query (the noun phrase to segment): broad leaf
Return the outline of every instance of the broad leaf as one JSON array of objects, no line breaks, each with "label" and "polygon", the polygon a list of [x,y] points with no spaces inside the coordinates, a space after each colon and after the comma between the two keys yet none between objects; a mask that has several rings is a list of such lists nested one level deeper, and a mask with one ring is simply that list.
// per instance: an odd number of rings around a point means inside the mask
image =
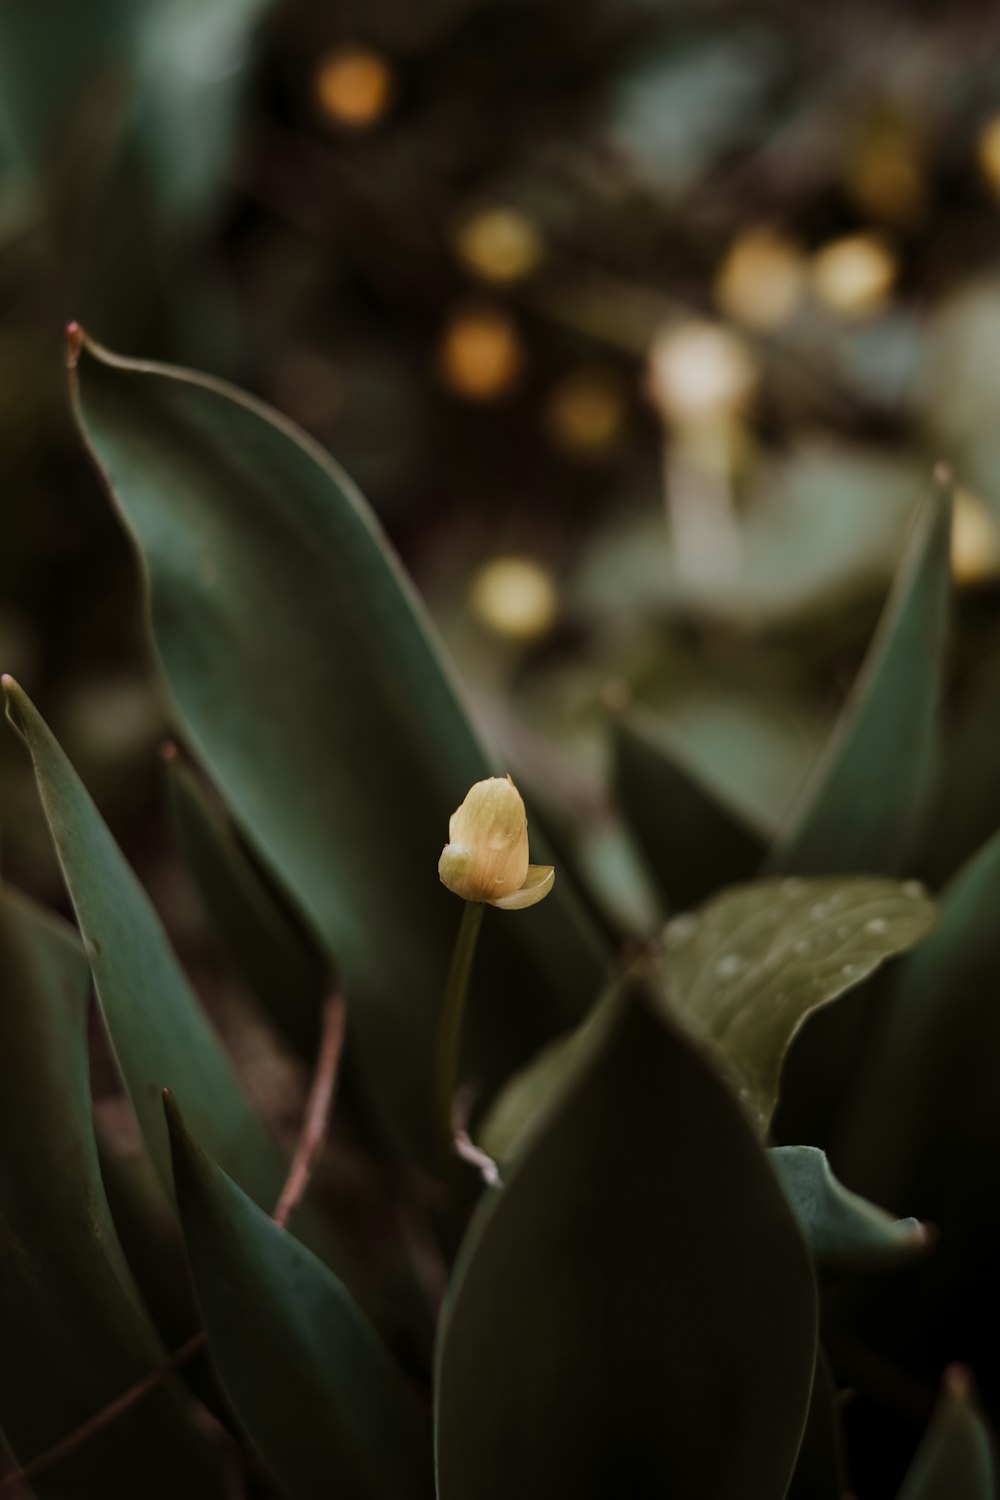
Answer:
[{"label": "broad leaf", "polygon": [[823,1150],[809,1146],[785,1146],[773,1148],[769,1154],[791,1208],[815,1258],[823,1267],[835,1270],[852,1270],[894,1265],[927,1248],[929,1234],[916,1218],[895,1219],[865,1199],[845,1188],[834,1175]]},{"label": "broad leaf", "polygon": [[477,1143],[496,1163],[512,1163],[573,1079],[585,1056],[589,1031],[595,1019],[603,1013],[603,1005],[595,1008],[594,1016],[574,1031],[555,1039],[511,1078],[499,1093],[476,1132]]},{"label": "broad leaf", "polygon": [[950,598],[950,487],[942,483],[920,513],[891,596],[848,705],[785,836],[780,840],[770,865],[775,871],[797,874],[896,873],[914,849],[935,769]]},{"label": "broad leaf", "polygon": [[953,1161],[960,1156],[967,1162],[956,1187],[976,1179],[970,1162],[979,1159],[986,1169],[1000,1141],[995,1121],[995,1069],[996,999],[1000,978],[1000,832],[957,872],[940,897],[940,920],[935,933],[898,967],[888,1000],[885,1023],[869,1053],[849,1112],[842,1144],[851,1162],[852,1176],[864,1190],[893,1203],[913,1191],[915,1177],[932,1164],[954,1179]]},{"label": "broad leaf", "polygon": [[962,1367],[954,1366],[946,1372],[942,1393],[930,1425],[899,1493],[898,1500],[996,1500],[999,1493],[992,1438],[974,1403],[970,1377]]},{"label": "broad leaf", "polygon": [[629,825],[665,897],[675,909],[686,910],[700,903],[720,887],[749,878],[762,862],[766,847],[764,834],[755,829],[685,765],[679,753],[670,753],[650,719],[633,714],[615,723],[613,741],[615,791]]},{"label": "broad leaf", "polygon": [[793,1037],[810,1014],[857,985],[888,958],[916,944],[934,926],[935,908],[919,884],[860,878],[807,879],[792,877],[781,880],[767,880],[721,893],[698,912],[675,918],[665,929],[657,961],[666,1005],[711,1049],[745,1105],[762,1130],[767,1130],[777,1102],[783,1061]]},{"label": "broad leaf", "polygon": [[223,810],[214,804],[194,773],[175,756],[168,766],[170,801],[182,853],[200,891],[225,950],[237,972],[260,1001],[277,1028],[306,1056],[313,1057],[318,1040],[318,1011],[326,980],[323,964],[303,933],[299,932],[267,886]]},{"label": "broad leaf", "polygon": [[818,1354],[807,1422],[793,1477],[785,1500],[846,1500],[847,1489],[842,1435],[833,1378],[824,1353],[821,1348]]},{"label": "broad leaf", "polygon": [[[91,1115],[87,1029],[89,978],[86,962],[71,929],[7,890],[0,895],[0,1254],[0,1409],[6,1441],[22,1465],[39,1456],[157,1367],[166,1353],[148,1319],[121,1251],[102,1186]],[[190,1403],[177,1379],[159,1385],[143,1402],[37,1476],[31,1487],[40,1500],[90,1494],[117,1500],[221,1497],[227,1492],[219,1456],[191,1420]]]},{"label": "broad leaf", "polygon": [[[280,1193],[286,1171],[284,1158],[246,1098],[224,1049],[192,992],[153,907],[80,780],[33,704],[10,677],[3,680],[9,718],[30,750],[42,803],[81,931],[112,1047],[149,1151],[168,1187],[172,1182],[169,1147],[160,1102],[162,1087],[171,1086],[190,1096],[190,1118],[205,1140],[256,1201],[270,1209]],[[303,1232],[336,1259],[322,1231],[305,1211]]]},{"label": "broad leaf", "polygon": [[[127,361],[84,341],[74,384],[80,427],[142,557],[156,650],[185,734],[225,796],[236,819],[341,967],[352,1006],[353,1037],[368,1085],[409,1151],[433,1148],[432,1063],[438,1011],[459,911],[434,868],[451,814],[473,782],[494,769],[472,730],[413,591],[359,493],[327,455],[278,415],[229,387],[191,373]],[[528,913],[489,915],[467,1028],[471,1069],[490,1082],[583,1012],[600,986],[605,956],[581,921],[570,881],[559,878],[552,896]]]},{"label": "broad leaf", "polygon": [[276,1476],[289,1500],[413,1500],[433,1492],[431,1426],[343,1284],[296,1239],[276,1225],[205,1155],[189,1135],[177,1102],[166,1099],[179,1208],[210,1351],[240,1422]]},{"label": "broad leaf", "polygon": [[[815,1359],[815,1290],[808,1255],[773,1173],[740,1110],[700,1056],[634,983],[623,988],[592,1031],[581,1068],[515,1164],[507,1182],[484,1201],[468,1234],[449,1293],[437,1361],[437,1445],[439,1500],[551,1500],[552,1496],[683,1495],[691,1500],[772,1500],[785,1492],[802,1435]],[[726,1413],[725,1441],[705,1442],[705,1413]]]}]

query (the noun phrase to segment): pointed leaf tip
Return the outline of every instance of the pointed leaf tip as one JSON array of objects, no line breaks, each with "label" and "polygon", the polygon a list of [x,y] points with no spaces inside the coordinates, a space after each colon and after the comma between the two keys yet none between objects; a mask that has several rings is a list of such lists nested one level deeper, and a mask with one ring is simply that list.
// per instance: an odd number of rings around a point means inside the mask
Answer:
[{"label": "pointed leaf tip", "polygon": [[71,371],[75,368],[86,340],[85,332],[77,321],[73,320],[67,324],[66,330],[67,348],[67,366]]}]

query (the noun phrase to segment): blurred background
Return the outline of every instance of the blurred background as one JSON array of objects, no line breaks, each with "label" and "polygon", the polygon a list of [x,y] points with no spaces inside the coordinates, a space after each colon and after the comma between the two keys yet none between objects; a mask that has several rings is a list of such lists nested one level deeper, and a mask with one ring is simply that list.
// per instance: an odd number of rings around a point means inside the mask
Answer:
[{"label": "blurred background", "polygon": [[[0,654],[51,720],[129,852],[170,900],[171,864],[162,855],[158,746],[166,726],[147,665],[129,550],[69,428],[62,330],[70,317],[118,351],[196,366],[259,393],[323,442],[360,483],[417,579],[487,724],[559,824],[588,826],[582,857],[632,930],[651,919],[649,890],[620,847],[603,778],[608,715],[646,703],[682,754],[756,822],[773,828],[797,791],[850,683],[881,606],[909,519],[934,464],[946,461],[959,481],[954,567],[961,597],[954,716],[1000,673],[1000,16],[988,5],[725,3],[720,0],[281,0],[54,0],[3,8],[0,38]],[[0,738],[5,868],[38,890],[58,890],[24,755],[8,734]],[[999,804],[975,815],[988,832],[1000,816]],[[966,718],[965,737],[1000,733]]]}]

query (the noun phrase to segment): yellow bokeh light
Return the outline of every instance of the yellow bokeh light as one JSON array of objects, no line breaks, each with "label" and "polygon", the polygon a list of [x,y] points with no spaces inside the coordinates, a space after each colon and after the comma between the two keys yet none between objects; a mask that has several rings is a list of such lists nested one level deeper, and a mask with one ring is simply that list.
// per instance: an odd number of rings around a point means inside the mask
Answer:
[{"label": "yellow bokeh light", "polygon": [[800,247],[792,240],[766,228],[748,230],[733,243],[718,271],[715,286],[716,299],[725,313],[735,321],[760,331],[771,331],[784,325],[796,310],[801,298],[805,276],[805,261]]},{"label": "yellow bokeh light", "polygon": [[649,356],[649,394],[664,419],[687,423],[714,419],[737,410],[749,397],[756,379],[756,369],[749,350],[739,337],[720,325],[701,320],[691,320],[664,330],[654,339]]},{"label": "yellow bokeh light", "polygon": [[626,413],[625,397],[619,382],[611,373],[599,370],[580,369],[565,376],[552,391],[545,410],[546,427],[554,443],[570,456],[584,460],[600,458],[613,449],[621,435]]},{"label": "yellow bokeh light", "polygon": [[889,301],[898,272],[896,257],[887,242],[878,235],[866,233],[847,236],[828,243],[815,254],[812,266],[812,284],[817,297],[829,309],[848,319],[861,319],[882,311]]},{"label": "yellow bokeh light", "polygon": [[481,567],[474,576],[470,589],[470,605],[477,619],[492,633],[504,638],[524,642],[537,639],[551,631],[558,613],[558,596],[555,584],[549,572],[533,559],[524,556],[510,555],[495,558]]},{"label": "yellow bokeh light", "polygon": [[978,137],[977,150],[979,166],[982,174],[995,196],[1000,197],[1000,113],[989,119],[983,126]]},{"label": "yellow bokeh light", "polygon": [[953,577],[959,586],[971,586],[997,577],[1000,573],[1000,524],[982,500],[967,490],[959,489],[956,493],[951,542],[951,562]]},{"label": "yellow bokeh light", "polygon": [[860,143],[847,167],[845,185],[854,202],[869,217],[886,223],[908,225],[918,219],[924,211],[926,195],[924,176],[913,133],[897,123],[884,123],[867,134]]},{"label": "yellow bokeh light", "polygon": [[454,392],[469,400],[490,401],[508,392],[516,383],[524,362],[523,346],[516,326],[502,309],[480,308],[455,314],[445,331],[440,348],[440,363],[444,380]]},{"label": "yellow bokeh light", "polygon": [[524,278],[537,268],[544,252],[541,237],[532,221],[515,209],[498,206],[479,211],[460,224],[454,236],[454,247],[459,258],[470,271],[482,279],[496,284],[511,283]]},{"label": "yellow bokeh light", "polygon": [[384,57],[370,48],[358,46],[344,46],[327,54],[321,59],[316,72],[315,87],[317,101],[324,114],[335,124],[357,130],[371,128],[383,118],[390,106],[394,93],[394,79],[392,69]]}]

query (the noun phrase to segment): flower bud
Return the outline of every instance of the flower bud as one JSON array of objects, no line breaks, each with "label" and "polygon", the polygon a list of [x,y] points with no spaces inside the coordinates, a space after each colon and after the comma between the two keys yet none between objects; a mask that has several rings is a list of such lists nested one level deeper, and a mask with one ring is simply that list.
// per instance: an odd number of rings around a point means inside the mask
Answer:
[{"label": "flower bud", "polygon": [[491,904],[508,910],[531,906],[548,894],[555,880],[553,867],[529,865],[527,823],[524,802],[509,776],[488,778],[473,785],[462,804],[449,819],[449,840],[439,860],[439,874],[443,884],[466,901]]}]

